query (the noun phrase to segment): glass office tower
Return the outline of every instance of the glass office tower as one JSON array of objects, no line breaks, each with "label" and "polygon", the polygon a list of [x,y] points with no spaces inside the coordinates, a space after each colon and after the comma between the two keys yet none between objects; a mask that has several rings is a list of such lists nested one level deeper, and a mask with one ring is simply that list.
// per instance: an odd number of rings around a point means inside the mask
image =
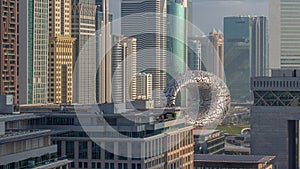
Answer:
[{"label": "glass office tower", "polygon": [[224,17],[224,31],[225,69],[226,81],[232,96],[232,100],[238,102],[242,102],[246,101],[251,100],[250,85],[250,77],[260,76],[264,76],[268,75],[268,53],[267,30],[267,24],[266,17],[260,16],[235,16],[231,17]]},{"label": "glass office tower", "polygon": [[[168,0],[167,3],[167,12],[168,16],[167,18],[168,26],[167,33],[167,48],[168,52],[167,57],[167,71],[168,75],[167,78],[167,82],[168,82],[180,74],[186,72],[187,56],[186,46],[187,38],[187,25],[186,21],[187,13],[187,1],[185,0],[176,1],[174,0]],[[185,97],[184,96],[184,92],[177,97],[177,105],[184,105],[182,101],[184,101]]]},{"label": "glass office tower", "polygon": [[22,34],[20,34],[20,76],[19,80],[20,88],[20,104],[43,104],[48,102],[48,43],[49,37],[48,24],[49,20],[48,15],[49,8],[48,10],[49,0],[23,0],[19,2],[21,7],[20,9],[20,30],[22,30]]}]

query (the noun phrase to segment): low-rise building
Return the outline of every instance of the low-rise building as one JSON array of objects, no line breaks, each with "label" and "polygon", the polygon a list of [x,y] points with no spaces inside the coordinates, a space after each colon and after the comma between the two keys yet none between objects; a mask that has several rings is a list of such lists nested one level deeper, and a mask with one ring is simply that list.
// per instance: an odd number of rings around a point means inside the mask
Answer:
[{"label": "low-rise building", "polygon": [[19,124],[23,124],[28,119],[33,119],[36,117],[31,114],[27,115],[1,115],[0,118],[0,169],[18,169],[29,168],[36,169],[68,169],[68,163],[72,162],[62,157],[60,158],[57,157],[57,145],[53,144],[52,143],[50,138],[51,132],[50,130],[36,130],[18,129]]},{"label": "low-rise building", "polygon": [[224,133],[218,130],[210,130],[200,129],[202,130],[196,129],[198,130],[194,130],[194,143],[195,141],[194,152],[196,154],[222,154],[224,153],[225,141]]},{"label": "low-rise building", "polygon": [[141,112],[131,111],[115,113],[113,107],[102,105],[94,107],[82,105],[66,105],[62,107],[53,105],[49,106],[42,106],[40,105],[35,108],[34,106],[21,106],[21,111],[29,113],[34,112],[39,118],[34,120],[30,126],[41,129],[49,129],[53,130],[53,134],[51,138],[52,142],[57,145],[58,150],[57,153],[58,157],[66,157],[73,161],[70,166],[71,169],[80,168],[102,168],[113,169],[118,168],[122,169],[163,168],[174,168],[178,169],[193,168],[194,147],[193,130],[193,126],[187,124],[185,119],[181,110],[169,109],[165,110],[161,109],[148,109]]},{"label": "low-rise building", "polygon": [[276,157],[272,156],[258,156],[238,155],[240,156],[232,155],[216,155],[198,154],[194,156],[194,169],[237,169],[235,168],[242,169],[273,169],[273,164],[272,166],[271,161]]}]

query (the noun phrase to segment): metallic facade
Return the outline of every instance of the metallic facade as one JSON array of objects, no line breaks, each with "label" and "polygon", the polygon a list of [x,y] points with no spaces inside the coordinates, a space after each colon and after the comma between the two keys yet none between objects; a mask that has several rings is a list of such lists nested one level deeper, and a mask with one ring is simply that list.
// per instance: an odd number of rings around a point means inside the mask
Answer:
[{"label": "metallic facade", "polygon": [[[200,113],[197,116],[198,123],[206,127],[210,127],[213,124],[217,122],[218,123],[224,118],[226,114],[229,110],[231,100],[229,91],[225,83],[219,78],[215,75],[204,71],[187,71],[185,74],[181,74],[175,79],[170,82],[169,83],[164,92],[167,98],[167,102],[166,107],[174,107],[176,106],[175,102],[177,95],[181,90],[189,85],[193,84],[197,85],[201,89],[205,89],[201,94],[203,98],[203,102],[200,107],[204,108],[198,112]],[[194,118],[189,120],[195,120]]]},{"label": "metallic facade", "polygon": [[14,96],[14,104],[18,104],[18,73],[19,51],[18,43],[19,39],[19,32],[18,28],[19,10],[18,12],[19,4],[19,0],[0,0],[0,12],[1,16],[0,18],[1,22],[0,35],[0,70],[1,74],[0,83],[0,94],[4,95],[8,94]]}]

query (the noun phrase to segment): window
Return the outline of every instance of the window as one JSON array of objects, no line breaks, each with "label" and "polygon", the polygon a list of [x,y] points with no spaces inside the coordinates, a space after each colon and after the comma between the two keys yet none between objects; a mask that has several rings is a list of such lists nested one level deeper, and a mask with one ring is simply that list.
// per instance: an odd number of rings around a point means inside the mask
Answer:
[{"label": "window", "polygon": [[79,159],[87,159],[87,151],[88,153],[87,142],[85,141],[83,142],[79,142],[78,149],[79,147]]},{"label": "window", "polygon": [[66,156],[69,158],[74,158],[74,142],[72,141],[66,141]]},{"label": "window", "polygon": [[92,159],[101,159],[101,148],[98,144],[93,142],[92,145]]}]

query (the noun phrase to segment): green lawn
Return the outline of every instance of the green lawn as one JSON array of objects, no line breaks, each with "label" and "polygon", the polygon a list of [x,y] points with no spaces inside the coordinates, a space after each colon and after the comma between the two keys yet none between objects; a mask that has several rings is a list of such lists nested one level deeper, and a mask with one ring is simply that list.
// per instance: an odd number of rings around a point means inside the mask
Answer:
[{"label": "green lawn", "polygon": [[240,134],[242,129],[245,128],[250,128],[250,125],[245,125],[241,126],[219,126],[215,129],[220,130],[226,132],[224,133],[235,134]]}]

